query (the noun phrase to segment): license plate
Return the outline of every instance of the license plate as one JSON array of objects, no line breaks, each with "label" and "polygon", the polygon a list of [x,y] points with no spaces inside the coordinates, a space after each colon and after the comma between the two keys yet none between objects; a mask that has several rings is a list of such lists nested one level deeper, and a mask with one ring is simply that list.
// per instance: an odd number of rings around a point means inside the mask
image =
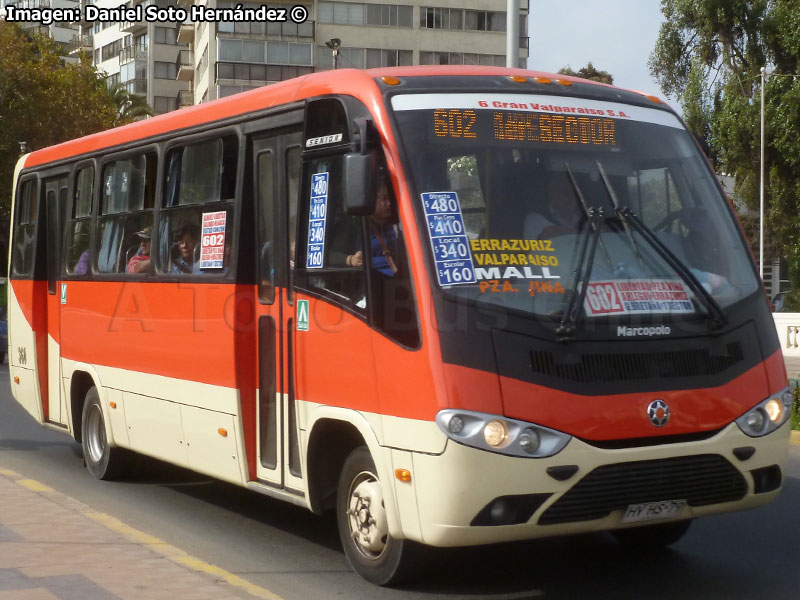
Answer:
[{"label": "license plate", "polygon": [[686,506],[686,500],[669,500],[663,501],[634,504],[628,506],[622,518],[622,523],[628,523],[664,519],[676,516]]}]

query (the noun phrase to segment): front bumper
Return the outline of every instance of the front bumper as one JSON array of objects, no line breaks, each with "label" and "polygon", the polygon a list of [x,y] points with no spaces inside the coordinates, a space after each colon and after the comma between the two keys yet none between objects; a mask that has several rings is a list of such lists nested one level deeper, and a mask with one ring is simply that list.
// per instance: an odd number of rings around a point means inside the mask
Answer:
[{"label": "front bumper", "polygon": [[[614,529],[650,523],[622,524],[622,517],[628,505],[637,502],[689,500],[686,506],[669,520],[678,520],[761,506],[771,501],[780,490],[780,483],[764,485],[764,473],[785,473],[791,425],[787,423],[773,433],[762,438],[749,438],[734,423],[707,440],[614,450],[599,449],[574,438],[558,455],[543,459],[514,458],[472,448],[448,441],[445,451],[439,455],[413,453],[414,485],[419,522],[419,542],[441,547],[484,544]],[[501,496],[522,497],[521,505],[533,513],[524,522],[508,525],[491,524],[488,515],[493,502]],[[589,506],[574,513],[561,509],[578,495],[579,502]],[[603,489],[597,494],[593,491],[587,496],[584,490],[593,488],[599,479]],[[547,470],[562,477],[575,468],[576,472],[561,482]],[[686,479],[694,479],[695,487],[681,484]],[[675,493],[688,494],[688,498],[672,497]],[[645,483],[648,476],[653,479],[652,486]]]}]

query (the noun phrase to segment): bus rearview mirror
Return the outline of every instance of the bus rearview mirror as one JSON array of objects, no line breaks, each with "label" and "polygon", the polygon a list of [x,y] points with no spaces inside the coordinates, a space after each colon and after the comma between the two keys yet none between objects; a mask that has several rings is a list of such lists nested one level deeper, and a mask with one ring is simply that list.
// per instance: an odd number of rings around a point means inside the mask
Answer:
[{"label": "bus rearview mirror", "polygon": [[347,215],[366,216],[373,214],[375,208],[375,201],[377,190],[377,162],[375,153],[349,153],[344,156],[344,207]]}]

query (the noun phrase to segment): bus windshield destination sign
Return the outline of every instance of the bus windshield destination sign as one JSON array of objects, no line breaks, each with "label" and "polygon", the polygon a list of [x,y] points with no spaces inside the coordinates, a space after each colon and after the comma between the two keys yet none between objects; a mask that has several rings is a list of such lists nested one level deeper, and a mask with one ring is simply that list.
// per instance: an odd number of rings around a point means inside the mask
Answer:
[{"label": "bus windshield destination sign", "polygon": [[[616,131],[614,119],[604,117],[556,115],[524,112],[495,111],[491,116],[493,140],[523,141],[547,143],[581,144],[596,146],[616,146]],[[477,111],[468,109],[440,109],[433,111],[433,129],[436,137],[445,138],[478,139],[480,130],[489,129],[482,123],[484,116],[479,117]]]}]

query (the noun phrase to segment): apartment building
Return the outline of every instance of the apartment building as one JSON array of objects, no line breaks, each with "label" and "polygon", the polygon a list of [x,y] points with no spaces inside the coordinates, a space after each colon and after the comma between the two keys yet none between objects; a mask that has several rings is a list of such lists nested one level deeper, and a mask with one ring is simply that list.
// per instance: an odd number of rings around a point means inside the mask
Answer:
[{"label": "apartment building", "polygon": [[[121,82],[129,92],[144,96],[157,114],[165,113],[178,108],[178,98],[181,92],[186,93],[190,88],[189,83],[177,79],[178,63],[181,51],[186,51],[189,47],[176,41],[180,25],[173,22],[149,22],[145,19],[88,22],[84,19],[80,24],[81,30],[71,44],[70,51],[74,54],[81,50],[89,53],[95,65],[107,74],[109,86]],[[88,3],[99,9],[110,9],[132,5],[118,0],[80,0],[83,9],[82,14],[86,16],[85,8]],[[166,0],[148,0],[147,4],[153,4],[164,7],[175,4]]]},{"label": "apartment building", "polygon": [[[255,8],[263,4],[288,11],[299,4],[307,8],[307,19],[299,24],[289,19],[283,22],[224,20],[175,23],[139,21],[82,22],[70,50],[90,51],[96,65],[108,74],[110,83],[122,82],[131,92],[144,95],[157,114],[207,101],[334,66],[332,46],[336,45],[338,68],[365,68],[427,64],[468,64],[505,66],[507,0],[414,0],[406,5],[380,1],[301,0],[293,2],[265,2],[261,0],[177,0],[177,6],[190,13],[193,4],[221,10],[241,6]],[[130,7],[172,6],[176,0],[95,0],[89,3],[99,8]],[[529,0],[522,0],[520,19],[520,64],[525,67],[528,55],[527,23]]]},{"label": "apartment building", "polygon": [[[49,36],[67,51],[74,37],[79,34],[79,25],[74,23],[54,23],[47,25],[35,22],[24,22],[19,24],[27,30]],[[20,9],[40,9],[75,8],[79,6],[79,0],[0,0],[0,15],[5,15],[5,5],[12,5]]]}]

